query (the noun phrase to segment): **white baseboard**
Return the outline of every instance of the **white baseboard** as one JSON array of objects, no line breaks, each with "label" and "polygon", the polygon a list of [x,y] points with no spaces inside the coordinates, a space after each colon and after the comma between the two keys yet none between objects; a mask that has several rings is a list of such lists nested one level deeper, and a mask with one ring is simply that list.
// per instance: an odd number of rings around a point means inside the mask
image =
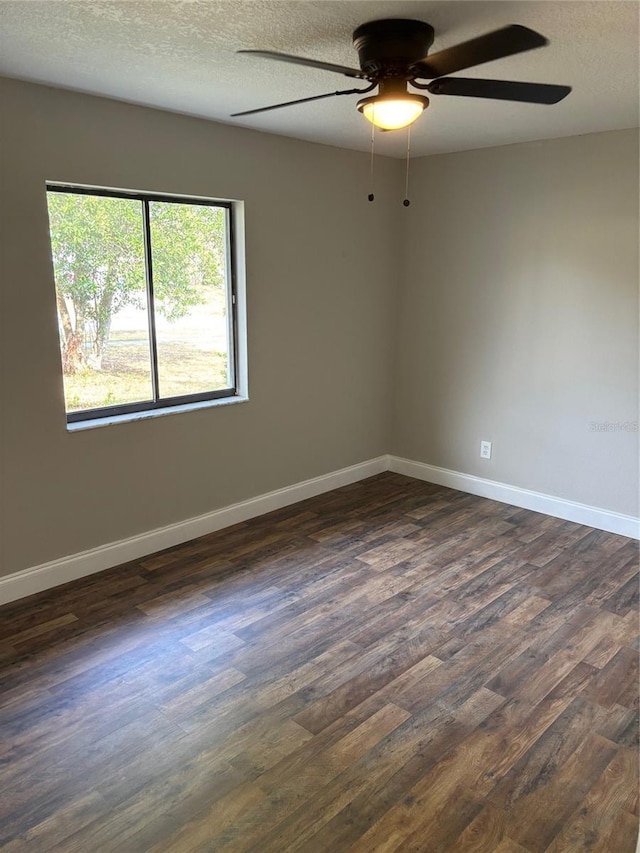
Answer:
[{"label": "white baseboard", "polygon": [[349,484],[388,470],[388,456],[383,456],[367,461],[243,501],[206,514],[76,554],[65,557],[0,578],[0,605],[7,603],[162,550]]},{"label": "white baseboard", "polygon": [[639,539],[640,519],[498,482],[394,456],[381,456],[376,458],[287,487],[187,520],[17,572],[0,579],[0,605],[19,599],[94,573],[131,561],[332,490],[389,470],[407,476],[629,537]]},{"label": "white baseboard", "polygon": [[394,456],[389,456],[389,470],[407,476],[538,512],[555,517],[636,539],[640,538],[640,519],[630,516],[498,482]]}]

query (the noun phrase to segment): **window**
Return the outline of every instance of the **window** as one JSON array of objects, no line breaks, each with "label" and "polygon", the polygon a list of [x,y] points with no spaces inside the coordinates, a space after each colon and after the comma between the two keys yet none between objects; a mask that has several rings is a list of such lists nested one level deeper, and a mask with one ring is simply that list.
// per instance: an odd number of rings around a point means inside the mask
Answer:
[{"label": "window", "polygon": [[234,206],[232,202],[180,198],[48,184],[47,193],[67,419],[69,423],[159,409],[238,395],[237,321],[233,230]]}]

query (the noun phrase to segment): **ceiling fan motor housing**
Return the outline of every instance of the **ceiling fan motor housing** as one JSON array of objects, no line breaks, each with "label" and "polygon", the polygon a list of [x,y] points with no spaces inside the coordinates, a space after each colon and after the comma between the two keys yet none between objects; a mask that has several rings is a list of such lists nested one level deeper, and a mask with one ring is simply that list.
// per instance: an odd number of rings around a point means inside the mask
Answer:
[{"label": "ceiling fan motor housing", "polygon": [[387,19],[364,23],[353,32],[353,44],[358,53],[361,68],[370,80],[377,80],[381,78],[396,77],[406,80],[413,78],[412,70],[414,65],[425,59],[434,39],[434,28],[425,22],[406,19]]}]

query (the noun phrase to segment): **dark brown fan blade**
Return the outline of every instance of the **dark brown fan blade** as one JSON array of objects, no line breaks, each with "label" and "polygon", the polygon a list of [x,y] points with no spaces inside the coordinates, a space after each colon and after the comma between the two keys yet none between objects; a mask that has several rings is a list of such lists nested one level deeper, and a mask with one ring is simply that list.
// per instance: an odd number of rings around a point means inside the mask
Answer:
[{"label": "dark brown fan blade", "polygon": [[270,51],[252,50],[239,50],[238,53],[255,55],[264,58],[278,60],[284,62],[316,68],[321,70],[325,70],[341,74],[353,78],[366,79],[366,75],[361,70],[339,65],[287,54]]},{"label": "dark brown fan blade", "polygon": [[449,95],[515,101],[543,104],[556,104],[571,92],[571,87],[567,86],[497,80],[456,78],[441,78],[429,84],[427,88],[430,93],[436,95]]},{"label": "dark brown fan blade", "polygon": [[231,117],[235,117],[249,115],[264,112],[289,106],[336,96],[365,93],[370,91],[375,87],[375,83],[365,89],[353,89],[336,91],[320,95],[303,98],[268,106],[262,108],[258,108],[231,114]]},{"label": "dark brown fan blade", "polygon": [[417,65],[416,77],[430,79],[446,75],[490,61],[546,45],[547,39],[529,28],[518,25],[511,25],[441,51],[425,59]]}]

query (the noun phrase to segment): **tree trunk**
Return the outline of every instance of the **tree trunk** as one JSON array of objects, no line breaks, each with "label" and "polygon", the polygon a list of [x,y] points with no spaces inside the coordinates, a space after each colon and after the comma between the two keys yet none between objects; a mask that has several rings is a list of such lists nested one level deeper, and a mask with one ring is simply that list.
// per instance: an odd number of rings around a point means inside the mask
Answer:
[{"label": "tree trunk", "polygon": [[65,300],[61,293],[56,290],[56,294],[58,313],[64,336],[64,344],[62,350],[62,360],[63,372],[68,375],[76,373],[84,367],[85,361],[83,347],[83,329],[76,316],[76,326],[74,330]]},{"label": "tree trunk", "polygon": [[112,320],[113,292],[109,279],[107,279],[105,289],[100,299],[97,312],[95,337],[94,342],[95,362],[94,366],[96,370],[101,370],[104,351],[109,339]]}]

